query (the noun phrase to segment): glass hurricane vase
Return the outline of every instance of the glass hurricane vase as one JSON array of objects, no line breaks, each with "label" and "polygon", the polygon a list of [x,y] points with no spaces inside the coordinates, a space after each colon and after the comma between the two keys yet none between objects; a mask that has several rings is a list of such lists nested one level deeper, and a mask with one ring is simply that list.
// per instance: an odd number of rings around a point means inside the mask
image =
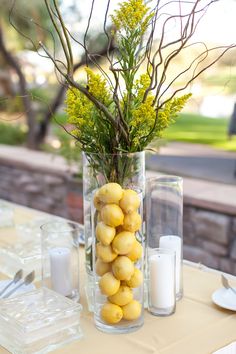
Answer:
[{"label": "glass hurricane vase", "polygon": [[84,210],[86,267],[88,280],[87,287],[88,300],[93,306],[96,327],[106,332],[119,333],[132,331],[140,327],[143,323],[143,282],[144,248],[143,203],[145,192],[145,159],[144,152],[136,153],[122,153],[113,155],[105,154],[84,154],[84,168],[83,172],[84,188]]}]

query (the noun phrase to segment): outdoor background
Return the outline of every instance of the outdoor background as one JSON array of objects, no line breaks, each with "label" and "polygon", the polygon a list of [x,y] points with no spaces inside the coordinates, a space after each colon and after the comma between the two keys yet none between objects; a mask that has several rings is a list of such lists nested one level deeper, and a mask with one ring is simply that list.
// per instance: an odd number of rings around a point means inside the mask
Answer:
[{"label": "outdoor background", "polygon": [[[34,1],[33,5],[25,1],[17,1],[9,17],[10,1],[0,0],[1,11],[0,34],[1,35],[0,52],[0,143],[12,145],[27,145],[27,134],[35,135],[33,139],[28,138],[28,144],[33,148],[48,150],[53,150],[57,153],[63,153],[60,148],[67,138],[56,121],[63,124],[67,121],[63,108],[63,95],[51,62],[38,54],[33,46],[38,47],[37,43],[40,39],[50,47],[52,43],[50,31],[54,32],[50,25],[43,1]],[[236,151],[236,139],[233,135],[229,138],[229,131],[230,119],[236,99],[236,50],[231,50],[213,67],[196,80],[188,90],[194,95],[175,124],[166,131],[163,137],[162,144],[174,141],[203,144],[218,149],[229,151]],[[225,1],[220,1],[212,5],[199,27],[194,39],[195,41],[202,40],[211,46],[234,44],[235,39],[234,22],[234,15],[236,11],[236,2],[232,0],[227,0],[227,7]],[[62,2],[63,14],[74,36],[81,39],[85,29],[90,8],[90,2],[83,0],[77,6],[75,1],[71,0]],[[104,38],[101,34],[104,11],[105,1],[99,1],[99,6],[95,9],[90,32],[90,43],[93,52],[101,50],[104,45]],[[77,56],[78,65],[83,58],[79,46],[74,45],[74,52]],[[77,72],[78,79],[84,79],[83,70],[81,66]],[[182,66],[187,57],[183,54],[177,64]],[[22,98],[28,94],[27,104]],[[113,1],[111,6],[115,8],[117,1]],[[198,49],[194,49],[193,56]],[[51,127],[46,127],[49,123]]]},{"label": "outdoor background", "polygon": [[[37,42],[42,41],[51,50],[54,44],[59,57],[60,51],[57,41],[53,41],[54,33],[42,0],[16,0],[13,9],[9,0],[0,0],[0,198],[70,218],[82,222],[81,154],[75,143],[61,126],[67,127],[66,117],[64,110],[65,85],[56,74],[51,61],[43,57]],[[160,173],[170,173],[184,177],[185,194],[184,203],[184,229],[185,241],[184,256],[189,259],[236,274],[236,118],[233,114],[236,101],[236,50],[231,50],[217,63],[196,80],[188,89],[193,95],[173,126],[167,129],[156,147],[158,153],[147,156],[147,169]],[[194,40],[203,41],[211,47],[236,43],[235,20],[236,0],[220,0],[212,5],[200,24]],[[76,38],[83,41],[83,34],[86,28],[91,2],[86,0],[67,0],[61,2],[63,14],[69,29]],[[98,0],[96,6],[89,33],[89,46],[93,52],[101,52],[105,50],[104,37],[101,33],[103,23],[105,0]],[[73,48],[76,58],[76,76],[80,81],[85,78],[83,68],[84,58],[78,46],[74,44]],[[183,54],[175,65],[180,66],[184,64],[187,58]],[[196,56],[197,48],[187,56]],[[170,36],[176,28],[168,28]],[[114,0],[111,8],[115,8],[118,2]],[[158,44],[158,35],[155,39]]]}]

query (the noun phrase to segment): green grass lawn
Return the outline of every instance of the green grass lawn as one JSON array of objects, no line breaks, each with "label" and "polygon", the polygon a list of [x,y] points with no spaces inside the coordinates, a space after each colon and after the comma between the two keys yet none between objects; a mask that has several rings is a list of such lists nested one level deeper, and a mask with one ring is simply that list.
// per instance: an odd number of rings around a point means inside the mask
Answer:
[{"label": "green grass lawn", "polygon": [[165,139],[168,141],[179,141],[191,143],[196,143],[209,145],[215,148],[231,151],[236,151],[236,135],[230,141],[228,138],[227,133],[229,121],[223,118],[215,119],[194,114],[188,114],[180,114],[176,122],[165,131],[163,137]]}]

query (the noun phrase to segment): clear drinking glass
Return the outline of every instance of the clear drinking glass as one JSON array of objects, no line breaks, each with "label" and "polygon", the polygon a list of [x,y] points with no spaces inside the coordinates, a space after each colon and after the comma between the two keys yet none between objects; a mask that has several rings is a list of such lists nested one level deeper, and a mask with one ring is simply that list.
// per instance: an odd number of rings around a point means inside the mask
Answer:
[{"label": "clear drinking glass", "polygon": [[175,251],[170,250],[166,249],[157,248],[153,248],[148,250],[148,310],[153,314],[159,316],[166,316],[171,314],[175,312],[176,303],[175,284],[175,278],[176,274],[175,269]]},{"label": "clear drinking glass", "polygon": [[61,221],[54,222],[49,222],[41,226],[42,264],[42,280],[43,286],[51,289],[73,300],[78,301],[80,296],[79,293],[79,237],[81,231],[79,225],[73,222]]},{"label": "clear drinking glass", "polygon": [[163,176],[151,178],[147,181],[147,252],[153,248],[163,248],[175,251],[176,255],[176,296],[177,300],[183,297],[183,279],[182,274],[183,252],[183,181],[181,177],[175,176]]}]

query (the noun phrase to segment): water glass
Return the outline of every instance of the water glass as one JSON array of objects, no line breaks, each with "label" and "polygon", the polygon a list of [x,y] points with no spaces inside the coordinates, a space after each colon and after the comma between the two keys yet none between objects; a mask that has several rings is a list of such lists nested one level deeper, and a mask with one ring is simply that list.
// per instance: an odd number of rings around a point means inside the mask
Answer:
[{"label": "water glass", "polygon": [[176,257],[176,294],[177,300],[182,298],[183,294],[182,268],[183,256],[183,181],[181,177],[175,176],[160,176],[162,177],[149,178],[147,185],[147,250],[154,248],[160,248],[169,249],[175,251]]},{"label": "water glass", "polygon": [[73,300],[79,301],[79,237],[81,231],[79,225],[73,222],[61,221],[57,221],[53,222],[49,222],[41,226],[42,265],[42,280],[43,286],[51,289]]}]

